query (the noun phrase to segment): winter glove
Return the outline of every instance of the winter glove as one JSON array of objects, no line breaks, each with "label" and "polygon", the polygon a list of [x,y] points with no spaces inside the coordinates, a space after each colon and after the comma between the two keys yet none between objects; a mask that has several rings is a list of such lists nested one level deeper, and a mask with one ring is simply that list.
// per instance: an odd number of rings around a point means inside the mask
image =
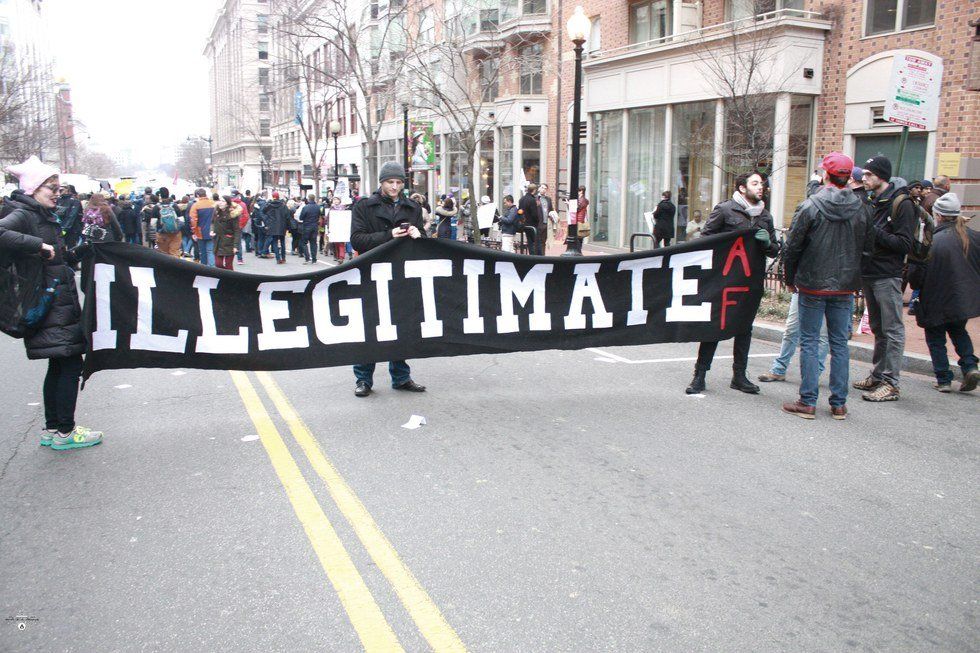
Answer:
[{"label": "winter glove", "polygon": [[765,229],[759,229],[755,234],[755,239],[761,242],[763,246],[768,248],[770,246],[771,242],[769,234]]}]

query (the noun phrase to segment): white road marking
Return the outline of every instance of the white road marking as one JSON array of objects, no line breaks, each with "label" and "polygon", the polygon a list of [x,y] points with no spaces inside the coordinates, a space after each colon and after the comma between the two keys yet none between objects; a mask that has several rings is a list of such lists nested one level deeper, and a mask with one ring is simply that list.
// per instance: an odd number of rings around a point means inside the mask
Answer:
[{"label": "white road marking", "polygon": [[186,375],[186,371],[179,370],[171,373],[172,376],[179,376]]},{"label": "white road marking", "polygon": [[27,404],[29,406],[39,406],[40,404],[40,402],[32,402]]},{"label": "white road marking", "polygon": [[115,389],[127,389],[132,387],[132,385],[128,384],[122,384],[114,386]]},{"label": "white road marking", "polygon": [[259,440],[259,435],[255,434],[251,434],[253,435],[247,435],[241,438],[241,441],[246,442],[250,442]]},{"label": "white road marking", "polygon": [[[595,348],[589,348],[586,350],[598,354],[613,360],[610,362],[619,362],[629,364],[642,364],[659,363],[682,362],[689,362],[696,361],[698,357],[682,357],[655,359],[633,360],[629,359]],[[749,354],[749,358],[774,358],[778,356],[778,353],[767,353],[763,354]],[[716,355],[713,359],[732,359],[734,355]]]}]

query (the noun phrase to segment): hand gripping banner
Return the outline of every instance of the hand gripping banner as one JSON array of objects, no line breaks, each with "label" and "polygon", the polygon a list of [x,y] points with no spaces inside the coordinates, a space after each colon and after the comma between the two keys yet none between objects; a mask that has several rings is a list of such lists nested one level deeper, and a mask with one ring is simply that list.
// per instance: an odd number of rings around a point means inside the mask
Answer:
[{"label": "hand gripping banner", "polygon": [[83,271],[85,302],[83,316],[88,342],[84,378],[100,370],[148,367],[255,370],[288,370],[418,358],[670,342],[723,340],[750,329],[762,295],[765,255],[752,230],[708,237],[662,249],[629,254],[588,257],[539,257],[515,255],[445,240],[396,239],[341,266],[293,276],[254,275],[208,267],[123,243],[97,244]]}]

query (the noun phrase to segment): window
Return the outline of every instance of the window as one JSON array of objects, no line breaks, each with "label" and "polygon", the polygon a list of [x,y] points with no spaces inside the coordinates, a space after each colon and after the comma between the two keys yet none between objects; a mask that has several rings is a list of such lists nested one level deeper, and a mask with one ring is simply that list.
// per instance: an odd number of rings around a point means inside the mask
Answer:
[{"label": "window", "polygon": [[259,14],[256,16],[257,30],[259,34],[264,34],[268,33],[268,15]]},{"label": "window", "polygon": [[356,97],[352,95],[349,99],[350,107],[350,133],[353,134],[357,133],[358,120],[356,108]]},{"label": "window", "polygon": [[537,184],[541,182],[542,140],[541,126],[526,126],[522,128],[522,162],[521,166],[525,180],[529,183],[533,183]]},{"label": "window", "polygon": [[434,43],[435,35],[435,20],[433,12],[430,8],[425,8],[420,11],[418,15],[418,43],[424,45],[430,45]]},{"label": "window", "polygon": [[782,10],[804,10],[803,0],[729,0],[727,8],[727,16],[729,20],[740,20],[757,16],[761,16]]},{"label": "window", "polygon": [[866,8],[865,35],[869,36],[933,25],[935,21],[936,0],[867,0]]},{"label": "window", "polygon": [[267,137],[271,135],[270,126],[270,120],[265,118],[259,120],[259,135],[262,137]]},{"label": "window", "polygon": [[269,83],[269,68],[258,68],[258,81],[261,86],[267,86]]},{"label": "window", "polygon": [[667,36],[671,33],[670,3],[665,0],[646,0],[630,4],[629,35],[631,44],[643,43]]},{"label": "window", "polygon": [[370,4],[370,19],[377,19],[379,15],[379,6],[377,1],[372,1]]},{"label": "window", "polygon": [[268,93],[263,93],[259,95],[259,110],[263,112],[269,111],[270,107],[270,99]]},{"label": "window", "polygon": [[589,211],[593,221],[593,240],[600,242],[608,242],[616,244],[621,242],[621,225],[620,218],[622,203],[621,189],[622,182],[623,111],[593,113],[592,181],[587,190],[590,201]]},{"label": "window", "polygon": [[547,11],[547,4],[546,0],[523,0],[523,14],[528,15],[534,15],[545,14]]},{"label": "window", "polygon": [[[901,168],[893,171],[893,175],[901,177],[908,180],[924,178],[926,171],[926,159],[928,132],[911,132],[908,137]],[[892,162],[897,161],[900,138],[900,133],[860,136],[855,137],[855,153],[854,160],[859,166],[872,157],[882,155],[888,157]]]},{"label": "window", "polygon": [[268,42],[264,41],[260,41],[257,43],[258,49],[258,58],[261,60],[268,60]]},{"label": "window", "polygon": [[691,219],[695,211],[699,211],[706,219],[712,207],[711,202],[713,186],[714,154],[714,141],[716,106],[713,101],[674,105],[672,118],[671,179],[674,200],[679,212]]},{"label": "window", "polygon": [[499,145],[500,159],[499,167],[500,171],[500,182],[502,195],[514,195],[516,202],[517,194],[515,191],[513,181],[513,162],[514,158],[513,145],[513,127],[504,127],[500,129],[500,141]]},{"label": "window", "polygon": [[499,61],[494,58],[481,60],[479,65],[481,89],[482,89],[482,101],[489,102],[496,100],[498,93],[498,81]]},{"label": "window", "polygon": [[[650,233],[643,214],[654,210],[664,189],[664,168],[665,124],[666,108],[660,107],[633,109],[629,111],[629,128],[626,146],[627,168],[625,184],[626,190],[626,228],[624,235],[640,232]],[[682,215],[677,215],[677,225],[682,227]]]},{"label": "window", "polygon": [[542,83],[543,51],[540,43],[536,43],[519,49],[520,65],[520,94],[542,94]]},{"label": "window", "polygon": [[598,51],[601,49],[601,18],[598,16],[591,18],[591,29],[589,37],[585,45],[585,49],[586,53],[590,53]]}]

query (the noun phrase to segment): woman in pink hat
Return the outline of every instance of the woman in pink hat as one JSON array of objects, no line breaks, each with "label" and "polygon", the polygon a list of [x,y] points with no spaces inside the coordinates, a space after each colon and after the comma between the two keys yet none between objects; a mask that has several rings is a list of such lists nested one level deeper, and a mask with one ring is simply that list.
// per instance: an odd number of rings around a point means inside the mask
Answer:
[{"label": "woman in pink hat", "polygon": [[24,338],[28,359],[48,359],[48,369],[43,386],[45,427],[41,435],[41,444],[58,451],[90,447],[101,442],[103,434],[80,426],[75,423],[75,409],[86,342],[81,324],[81,313],[74,273],[69,266],[78,262],[81,247],[72,250],[66,249],[59,220],[53,211],[58,197],[59,171],[32,156],[26,162],[6,169],[19,178],[19,187],[4,204],[4,213],[0,220],[0,254],[13,260],[21,275],[33,266],[42,266],[49,308]]}]

